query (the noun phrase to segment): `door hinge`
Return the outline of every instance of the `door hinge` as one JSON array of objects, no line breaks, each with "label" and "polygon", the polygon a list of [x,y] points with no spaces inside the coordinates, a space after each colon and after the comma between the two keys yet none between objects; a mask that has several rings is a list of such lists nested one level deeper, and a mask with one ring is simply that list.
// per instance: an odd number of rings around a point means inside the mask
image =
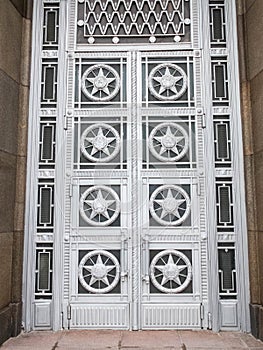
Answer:
[{"label": "door hinge", "polygon": [[64,129],[65,131],[69,129],[70,122],[70,118],[71,120],[73,116],[73,112],[70,110],[68,110],[66,114],[64,116]]},{"label": "door hinge", "polygon": [[150,279],[148,275],[144,275],[146,276],[142,276],[142,280],[147,284],[151,283],[150,282]]},{"label": "door hinge", "polygon": [[208,312],[208,329],[211,330],[212,328],[212,316],[211,312]]},{"label": "door hinge", "polygon": [[67,306],[67,320],[71,320],[71,306],[69,303]]},{"label": "door hinge", "polygon": [[204,306],[201,302],[200,307],[200,319],[203,320],[204,320]]},{"label": "door hinge", "polygon": [[206,128],[206,115],[203,108],[197,108],[197,115],[200,116],[201,120],[201,126],[203,129]]},{"label": "door hinge", "polygon": [[61,315],[61,328],[64,329],[65,329],[64,322],[64,313],[62,310]]},{"label": "door hinge", "polygon": [[73,185],[74,184],[70,183],[69,192],[69,197],[72,197],[73,195]]}]

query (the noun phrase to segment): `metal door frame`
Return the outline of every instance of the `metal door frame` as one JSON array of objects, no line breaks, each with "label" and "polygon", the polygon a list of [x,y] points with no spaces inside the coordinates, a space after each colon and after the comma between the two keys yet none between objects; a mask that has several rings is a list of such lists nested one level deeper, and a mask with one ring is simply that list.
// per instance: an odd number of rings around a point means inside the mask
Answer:
[{"label": "metal door frame", "polygon": [[[36,117],[46,112],[39,107],[40,93],[39,85],[41,68],[41,59],[53,58],[59,62],[58,81],[58,86],[65,86],[66,78],[66,61],[72,59],[74,51],[80,50],[76,46],[74,40],[75,30],[71,31],[68,37],[66,37],[66,27],[74,28],[73,17],[67,21],[68,12],[74,14],[75,2],[54,0],[53,3],[58,3],[59,9],[60,30],[65,34],[60,36],[59,42],[60,50],[42,51],[40,46],[42,35],[43,11],[41,2],[36,3],[34,9],[31,84],[29,120],[29,129],[26,208],[24,258],[23,293],[23,322],[25,330],[38,329],[52,329],[57,330],[64,326],[61,322],[61,314],[64,309],[62,302],[63,289],[61,282],[61,271],[63,271],[63,241],[67,242],[68,237],[63,234],[65,228],[63,211],[60,209],[64,207],[64,189],[65,159],[59,156],[62,148],[57,147],[57,160],[55,170],[38,170],[38,139],[39,125]],[[244,174],[243,163],[240,109],[239,102],[240,98],[237,59],[238,55],[236,29],[236,17],[235,0],[226,1],[226,8],[229,58],[230,65],[229,72],[231,79],[230,92],[232,103],[233,118],[231,122],[232,130],[232,151],[235,156],[233,160],[233,182],[236,206],[234,211],[236,232],[241,232],[236,238],[238,279],[237,286],[239,296],[237,310],[239,323],[236,328],[245,331],[250,331],[248,303],[249,299],[249,286],[244,286],[242,281],[248,281],[248,269],[246,225],[245,211]],[[209,116],[211,112],[211,91],[206,81],[211,81],[211,75],[209,69],[202,72],[204,79],[203,89],[205,98],[204,108],[206,113],[205,126],[206,161],[205,165],[206,179],[206,191],[211,194],[207,198],[207,229],[209,233],[208,248],[210,255],[208,260],[209,280],[213,288],[209,288],[209,302],[208,309],[211,314],[207,324],[215,331],[219,330],[222,320],[219,313],[227,313],[228,305],[221,302],[218,296],[218,273],[216,237],[215,227],[216,215],[210,208],[215,204],[214,174],[210,165],[215,160],[210,148],[213,143],[212,134],[213,126]],[[52,301],[47,301],[36,302],[34,298],[34,288],[32,267],[35,263],[35,242],[48,242],[53,239],[54,248],[53,295]],[[36,232],[37,179],[45,178],[52,177],[60,180],[56,182],[56,202],[60,203],[54,207],[55,219],[55,232],[54,239],[50,236],[44,237],[39,241]],[[212,50],[209,46],[208,0],[204,1],[197,7],[197,1],[193,0],[195,7],[195,18],[199,17],[200,23],[194,22],[200,33],[201,43],[198,43],[198,36],[194,36],[192,49],[197,50],[201,48],[203,60],[210,62],[210,55],[221,54],[225,51]],[[67,116],[70,117],[70,110],[66,110],[66,92],[59,89],[57,108],[50,110],[50,115],[57,115],[57,139],[63,147],[65,143],[65,130],[67,126]],[[161,46],[151,45],[150,50],[170,50],[170,45]],[[41,320],[36,320],[34,316],[36,310],[43,312]],[[119,50],[127,50],[127,48],[119,46]],[[132,50],[136,49],[140,50],[140,47],[132,46]],[[134,307],[134,315],[138,310],[137,306]],[[236,329],[231,326],[224,329]],[[174,45],[175,49],[181,47]],[[69,188],[66,192],[69,196]]]}]

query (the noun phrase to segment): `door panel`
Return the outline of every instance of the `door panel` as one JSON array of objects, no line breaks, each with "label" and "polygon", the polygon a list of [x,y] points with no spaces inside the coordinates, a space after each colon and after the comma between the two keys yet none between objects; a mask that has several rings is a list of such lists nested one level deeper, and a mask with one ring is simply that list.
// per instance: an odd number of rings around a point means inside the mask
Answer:
[{"label": "door panel", "polygon": [[242,282],[248,279],[248,270],[240,111],[235,6],[235,0],[157,0],[153,1],[41,0],[34,5],[31,91],[29,121],[28,174],[25,224],[24,329],[99,328],[136,329],[196,328],[231,329],[249,331],[249,288]]},{"label": "door panel", "polygon": [[130,54],[116,53],[109,56],[107,52],[88,54],[76,54],[74,65],[75,75],[75,98],[72,122],[72,138],[68,136],[67,153],[72,155],[68,164],[70,171],[71,200],[70,259],[70,303],[71,314],[70,327],[77,328],[196,328],[201,327],[202,280],[201,257],[206,255],[206,247],[201,245],[200,204],[201,193],[198,169],[203,159],[202,141],[199,131],[200,125],[195,107],[197,101],[194,92],[200,78],[194,75],[194,67],[199,66],[192,52],[175,52],[169,57],[159,52],[143,53],[134,51]]}]

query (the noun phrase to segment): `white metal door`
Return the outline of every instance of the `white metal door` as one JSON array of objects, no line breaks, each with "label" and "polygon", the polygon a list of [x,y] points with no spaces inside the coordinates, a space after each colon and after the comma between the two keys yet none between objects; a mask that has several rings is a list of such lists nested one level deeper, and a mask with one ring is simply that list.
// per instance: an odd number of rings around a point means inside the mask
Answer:
[{"label": "white metal door", "polygon": [[31,103],[29,126],[28,186],[25,245],[24,302],[24,329],[99,328],[136,329],[200,328],[249,330],[248,313],[248,292],[242,281],[247,280],[246,231],[243,182],[241,127],[239,106],[237,56],[235,29],[235,1],[217,0],[77,0],[42,0],[35,3],[34,16]]},{"label": "white metal door", "polygon": [[75,92],[74,111],[70,119],[72,123],[67,131],[67,165],[71,188],[68,208],[71,212],[71,225],[69,233],[69,276],[70,289],[69,302],[70,314],[69,326],[75,328],[99,327],[110,328],[200,328],[202,324],[202,298],[206,291],[207,269],[201,270],[201,264],[206,265],[205,227],[199,216],[204,216],[204,195],[200,171],[203,167],[203,141],[201,119],[202,109],[195,106],[201,105],[200,95],[195,96],[195,90],[200,90],[200,77],[197,73],[200,69],[200,53],[173,51],[168,55],[159,51],[149,52],[133,51],[129,52],[103,52],[75,53],[74,58]]}]

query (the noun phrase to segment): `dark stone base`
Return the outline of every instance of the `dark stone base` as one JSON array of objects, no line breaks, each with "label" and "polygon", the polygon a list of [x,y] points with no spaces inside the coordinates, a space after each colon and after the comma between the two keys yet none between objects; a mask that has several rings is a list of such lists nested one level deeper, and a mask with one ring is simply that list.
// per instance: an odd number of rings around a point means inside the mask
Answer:
[{"label": "dark stone base", "polygon": [[251,328],[251,332],[253,336],[261,340],[263,340],[263,306],[261,305],[254,304],[250,304],[250,310]]},{"label": "dark stone base", "polygon": [[22,308],[22,304],[20,303],[16,303],[12,304],[9,304],[9,306],[1,310],[0,311],[0,345],[5,342],[5,341],[11,337],[14,337],[18,335],[21,331],[21,324]]}]

